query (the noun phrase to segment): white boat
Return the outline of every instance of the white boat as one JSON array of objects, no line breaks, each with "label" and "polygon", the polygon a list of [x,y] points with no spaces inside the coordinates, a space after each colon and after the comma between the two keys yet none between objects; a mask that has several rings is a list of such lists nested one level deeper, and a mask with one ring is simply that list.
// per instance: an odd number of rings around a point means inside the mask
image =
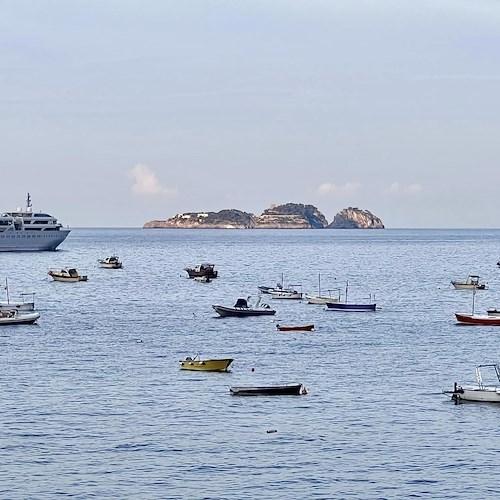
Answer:
[{"label": "white boat", "polygon": [[10,212],[0,213],[0,251],[54,251],[64,241],[70,232],[69,228],[64,230],[62,224],[58,223],[57,219],[49,214],[40,212],[33,213],[30,195],[28,192],[25,210],[20,209]]},{"label": "white boat", "polygon": [[20,293],[20,300],[11,300],[9,290],[8,281],[6,277],[5,283],[6,297],[7,301],[0,301],[0,311],[8,311],[15,310],[26,311],[30,311],[34,310],[34,293]]},{"label": "white boat", "polygon": [[488,316],[500,316],[500,310],[496,308],[488,308],[487,311],[486,310]]},{"label": "white boat", "polygon": [[[340,288],[327,290],[328,295],[321,295],[321,278],[319,273],[318,276],[318,294],[316,295],[308,294],[304,294],[308,304],[319,304],[324,305],[330,303],[340,302]],[[331,295],[333,291],[336,295]]]},{"label": "white boat", "polygon": [[283,273],[281,276],[281,281],[277,283],[276,287],[258,286],[259,291],[262,293],[271,295],[271,298],[276,299],[294,299],[301,300],[303,297],[303,293],[296,290],[294,287],[301,287],[301,285],[289,285],[287,289],[283,287]]},{"label": "white boat", "polygon": [[99,259],[98,262],[99,267],[103,268],[112,269],[118,269],[122,268],[122,263],[116,255],[111,256],[103,259]]},{"label": "white boat", "polygon": [[26,324],[31,324],[35,323],[40,316],[39,312],[20,312],[17,310],[11,310],[9,311],[4,311],[0,312],[0,325]]},{"label": "white boat", "polygon": [[[444,390],[443,393],[446,394],[451,395],[451,399],[457,404],[463,401],[486,402],[493,402],[500,403],[500,366],[497,364],[486,364],[482,365],[478,365],[475,369],[477,385],[475,386],[460,386],[455,381],[453,390]],[[488,386],[483,384],[482,368],[490,368],[495,373],[497,385]]]},{"label": "white boat", "polygon": [[80,275],[76,269],[72,268],[64,268],[59,271],[49,270],[48,273],[53,279],[55,281],[72,282],[87,281],[87,275]]},{"label": "white boat", "polygon": [[469,275],[465,281],[455,280],[450,281],[455,289],[464,290],[483,290],[487,288],[486,284],[480,281],[480,277],[476,275]]},{"label": "white boat", "polygon": [[203,283],[211,283],[213,280],[213,278],[211,278],[207,275],[202,275],[204,276],[196,276],[192,279],[195,281]]}]

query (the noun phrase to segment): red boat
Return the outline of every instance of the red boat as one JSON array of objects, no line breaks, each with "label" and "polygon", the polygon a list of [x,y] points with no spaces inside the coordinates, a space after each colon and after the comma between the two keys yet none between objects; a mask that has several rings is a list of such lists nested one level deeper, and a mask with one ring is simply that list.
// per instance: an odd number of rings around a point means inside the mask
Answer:
[{"label": "red boat", "polygon": [[496,316],[482,315],[471,314],[455,313],[456,318],[459,323],[473,324],[476,325],[491,325],[500,326],[500,316]]},{"label": "red boat", "polygon": [[293,326],[284,326],[277,324],[275,328],[279,331],[313,331],[314,329],[314,325]]}]

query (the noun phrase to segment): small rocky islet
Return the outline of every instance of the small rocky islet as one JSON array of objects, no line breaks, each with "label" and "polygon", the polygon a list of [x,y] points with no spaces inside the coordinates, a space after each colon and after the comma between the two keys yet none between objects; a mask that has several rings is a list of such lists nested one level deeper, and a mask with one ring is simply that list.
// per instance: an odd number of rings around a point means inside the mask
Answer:
[{"label": "small rocky islet", "polygon": [[384,225],[381,220],[369,211],[360,209],[356,207],[349,207],[342,210],[335,215],[333,221],[329,223],[323,214],[315,206],[293,203],[271,206],[260,215],[256,215],[235,209],[227,209],[216,212],[197,212],[179,213],[166,220],[153,220],[144,224],[143,228],[188,229],[198,228],[209,229],[384,229]]}]

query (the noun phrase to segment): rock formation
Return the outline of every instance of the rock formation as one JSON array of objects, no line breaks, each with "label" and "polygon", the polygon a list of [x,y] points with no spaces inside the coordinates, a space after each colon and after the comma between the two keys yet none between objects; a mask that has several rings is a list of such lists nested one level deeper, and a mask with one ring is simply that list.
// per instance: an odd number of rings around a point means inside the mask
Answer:
[{"label": "rock formation", "polygon": [[370,212],[366,210],[362,210],[356,207],[351,207],[342,210],[336,214],[333,220],[326,228],[343,229],[383,229],[384,226],[381,220]]},{"label": "rock formation", "polygon": [[253,214],[232,209],[234,210],[222,210],[218,212],[184,213],[177,214],[167,220],[154,220],[146,223],[143,227],[146,228],[210,228],[208,229],[223,228],[227,229],[234,228],[243,229],[255,227]]},{"label": "rock formation", "polygon": [[288,228],[292,229],[313,228],[325,228],[328,224],[327,220],[321,212],[315,207],[311,205],[289,203],[284,205],[274,206],[267,209],[259,216],[255,218],[256,228],[264,228],[277,229]]}]

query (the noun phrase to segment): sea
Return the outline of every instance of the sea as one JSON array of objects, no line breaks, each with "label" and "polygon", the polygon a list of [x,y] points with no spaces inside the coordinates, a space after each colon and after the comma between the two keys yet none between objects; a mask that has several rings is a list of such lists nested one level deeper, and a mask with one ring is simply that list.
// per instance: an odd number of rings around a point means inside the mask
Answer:
[{"label": "sea", "polygon": [[[500,230],[473,229],[297,230],[190,230],[75,228],[56,252],[0,253],[0,283],[7,279],[11,301],[22,293],[34,292],[40,317],[36,325],[0,326],[0,499],[99,499],[285,499],[499,498],[500,405],[477,403],[454,404],[442,391],[474,383],[476,365],[500,362],[500,327],[457,325],[454,313],[500,306]],[[377,301],[377,312],[336,312],[303,301],[262,298],[277,311],[275,317],[219,318],[211,305],[233,305],[238,297],[256,299],[258,285],[274,286],[280,279],[306,293],[348,288],[348,302]],[[230,386],[287,384],[302,383],[308,394],[297,396],[232,397]],[[179,361],[198,354],[203,358],[234,358],[230,373],[203,373],[180,370]],[[204,262],[214,263],[220,277],[207,284],[188,279],[185,269]],[[53,282],[46,272],[71,266],[88,275],[88,282],[70,283]],[[470,273],[479,275],[489,289],[473,293],[452,289],[451,279],[465,279]],[[99,269],[97,259],[117,254],[125,266],[120,270]],[[277,325],[315,324],[313,332],[277,332]]]}]

